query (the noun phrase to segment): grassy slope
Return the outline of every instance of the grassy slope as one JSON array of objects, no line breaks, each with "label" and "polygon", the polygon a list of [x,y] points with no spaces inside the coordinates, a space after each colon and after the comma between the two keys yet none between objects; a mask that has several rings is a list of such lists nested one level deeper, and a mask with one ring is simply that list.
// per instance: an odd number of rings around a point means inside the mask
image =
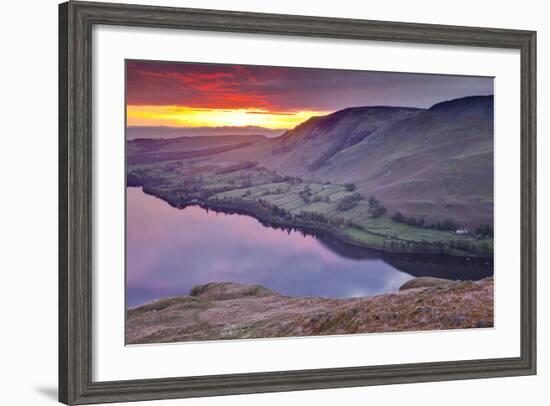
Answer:
[{"label": "grassy slope", "polygon": [[263,163],[279,172],[292,174],[300,176],[306,176],[320,168],[324,162],[334,156],[339,152],[369,138],[374,133],[394,123],[416,114],[423,110],[397,107],[357,107],[341,110],[323,117],[315,117],[301,124],[288,132],[277,140],[273,148],[273,154],[263,157]]}]

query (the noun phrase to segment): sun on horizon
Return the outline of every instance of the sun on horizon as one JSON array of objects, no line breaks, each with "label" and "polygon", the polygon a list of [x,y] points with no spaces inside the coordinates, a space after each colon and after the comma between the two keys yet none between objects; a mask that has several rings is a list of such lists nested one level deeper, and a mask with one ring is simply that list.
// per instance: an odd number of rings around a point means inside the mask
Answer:
[{"label": "sun on horizon", "polygon": [[252,107],[244,108],[227,108],[223,109],[197,108],[187,106],[167,105],[127,105],[127,126],[159,126],[192,128],[197,127],[249,127],[253,126],[276,130],[293,128],[312,117],[329,114],[333,111],[314,111],[310,110],[298,111],[271,111]]}]

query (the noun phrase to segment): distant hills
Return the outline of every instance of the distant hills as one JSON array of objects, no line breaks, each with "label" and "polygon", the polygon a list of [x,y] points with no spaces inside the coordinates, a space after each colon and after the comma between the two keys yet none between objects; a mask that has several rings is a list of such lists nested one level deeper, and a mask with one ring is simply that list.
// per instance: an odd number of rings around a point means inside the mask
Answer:
[{"label": "distant hills", "polygon": [[196,127],[192,128],[188,127],[148,126],[129,126],[127,129],[126,138],[129,140],[133,139],[146,138],[158,139],[169,138],[174,138],[190,136],[209,136],[232,135],[262,135],[268,137],[276,137],[282,134],[285,130],[275,130],[267,128],[255,126],[233,127],[235,126],[209,127]]}]

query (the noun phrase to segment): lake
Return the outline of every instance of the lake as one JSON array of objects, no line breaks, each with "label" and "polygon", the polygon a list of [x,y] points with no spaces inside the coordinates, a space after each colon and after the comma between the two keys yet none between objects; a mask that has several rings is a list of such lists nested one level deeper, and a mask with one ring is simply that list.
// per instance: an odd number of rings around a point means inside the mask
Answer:
[{"label": "lake", "polygon": [[164,297],[187,295],[193,286],[211,282],[234,282],[246,284],[258,284],[285,295],[296,296],[316,296],[342,298],[368,296],[397,291],[401,285],[411,278],[424,275],[454,279],[479,279],[493,274],[493,264],[484,260],[438,256],[385,255],[381,252],[349,246],[327,236],[307,235],[297,230],[288,231],[264,226],[254,218],[238,214],[226,214],[207,210],[197,206],[177,209],[160,199],[143,193],[141,188],[127,188],[127,233],[126,262],[127,306],[131,307]]}]

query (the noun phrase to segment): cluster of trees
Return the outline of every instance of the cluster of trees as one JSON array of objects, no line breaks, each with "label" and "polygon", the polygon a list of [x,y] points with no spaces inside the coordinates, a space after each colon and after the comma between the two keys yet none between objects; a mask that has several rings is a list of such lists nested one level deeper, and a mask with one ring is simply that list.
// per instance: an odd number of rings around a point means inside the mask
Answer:
[{"label": "cluster of trees", "polygon": [[306,185],[304,189],[305,190],[299,191],[299,195],[306,204],[324,201],[325,202],[330,202],[330,197],[328,196],[322,197],[321,195],[317,194],[314,193],[309,185]]},{"label": "cluster of trees", "polygon": [[295,215],[296,219],[304,221],[308,223],[314,223],[312,224],[319,223],[328,224],[331,220],[323,214],[321,213],[305,211],[303,211],[299,213],[301,214]]},{"label": "cluster of trees", "polygon": [[280,187],[279,187],[274,190],[265,190],[262,192],[262,196],[275,195],[279,195],[285,192],[286,190],[287,192],[289,188],[288,188],[285,190],[284,190]]},{"label": "cluster of trees", "polygon": [[369,210],[372,218],[376,218],[386,213],[386,209],[381,202],[372,196],[368,198]]},{"label": "cluster of trees", "polygon": [[330,200],[329,196],[322,197],[321,195],[316,194],[311,201],[314,202],[319,202],[323,201],[326,202],[330,202]]},{"label": "cluster of trees", "polygon": [[298,184],[304,182],[301,178],[289,176],[285,175],[285,176],[277,174],[277,173],[271,170],[266,170],[271,176],[272,177],[271,182],[275,183],[279,183],[286,182],[293,185]]},{"label": "cluster of trees", "polygon": [[346,190],[352,192],[350,191],[355,191],[356,189],[356,185],[352,183],[346,183],[344,186]]},{"label": "cluster of trees", "polygon": [[270,224],[278,225],[292,223],[317,227],[322,226],[332,226],[336,227],[351,226],[348,221],[342,218],[335,218],[329,217],[321,213],[315,212],[303,211],[298,214],[293,214],[287,210],[262,199],[246,201],[236,197],[228,197],[226,196],[222,199],[215,199],[224,203],[229,208],[239,211],[245,211],[249,213],[253,213],[258,219],[263,220]]},{"label": "cluster of trees", "polygon": [[251,174],[247,174],[240,177],[240,179],[242,179],[241,183],[241,187],[249,187],[253,186],[252,178]]},{"label": "cluster of trees", "polygon": [[[426,223],[423,218],[417,219],[411,216],[407,217],[398,211],[390,218],[394,221],[400,223],[404,223],[412,226],[428,228],[446,231],[455,231],[460,228],[460,224],[451,218],[449,218],[439,222],[431,224]],[[494,234],[492,226],[487,224],[480,224],[474,231],[474,235],[483,239],[488,238],[492,238]],[[464,250],[468,251],[470,250],[466,249]]]},{"label": "cluster of trees", "polygon": [[445,242],[439,241],[430,242],[426,241],[406,241],[394,239],[388,239],[384,241],[384,246],[391,251],[398,252],[432,253],[437,254],[446,254],[453,250],[459,250],[473,254],[487,255],[492,253],[492,247],[487,242],[477,243],[473,240],[453,240]]},{"label": "cluster of trees", "polygon": [[478,243],[473,242],[475,241],[469,240],[453,240],[448,242],[449,247],[457,249],[468,252],[485,255],[492,253],[492,248],[490,244],[486,242]]},{"label": "cluster of trees", "polygon": [[314,226],[325,225],[332,226],[338,228],[347,227],[351,227],[352,225],[351,221],[338,217],[329,217],[321,213],[301,211],[299,214],[294,215],[294,220],[303,223]]},{"label": "cluster of trees", "polygon": [[296,215],[287,210],[271,203],[261,199],[256,200],[245,201],[235,197],[226,197],[221,200],[237,209],[242,209],[256,213],[258,218],[262,218],[271,223],[276,223],[281,222],[277,220],[291,221],[307,225],[314,226],[327,225],[337,227],[351,227],[362,228],[362,226],[349,220],[337,217],[329,217],[322,213],[306,211],[302,211]]},{"label": "cluster of trees", "polygon": [[299,192],[299,196],[301,197],[304,202],[304,203],[308,204],[312,201],[311,197],[313,194],[311,187],[308,185],[306,185],[304,189],[305,190],[303,190]]},{"label": "cluster of trees", "polygon": [[289,220],[293,218],[293,216],[289,211],[285,209],[267,202],[260,199],[259,201],[262,205],[270,210],[273,216],[276,216],[282,218],[286,220]]},{"label": "cluster of trees", "polygon": [[290,185],[295,185],[303,183],[303,181],[301,178],[297,177],[295,177],[285,176],[284,178],[283,176],[283,181],[290,183]]},{"label": "cluster of trees", "polygon": [[494,233],[493,231],[493,227],[487,224],[480,224],[475,230],[475,234],[480,237],[483,238],[492,238]]},{"label": "cluster of trees", "polygon": [[277,219],[282,219],[289,221],[293,219],[293,215],[288,211],[261,199],[255,200],[243,200],[242,198],[225,196],[221,199],[214,198],[213,201],[222,202],[226,209],[232,209],[238,212],[243,211],[254,214],[259,219],[264,219],[271,222],[271,221],[275,223]]},{"label": "cluster of trees", "polygon": [[247,161],[248,162],[243,162],[232,165],[230,165],[226,167],[217,169],[215,172],[216,175],[223,174],[229,174],[227,173],[235,172],[241,170],[247,170],[255,168],[257,166],[257,162],[253,162]]},{"label": "cluster of trees", "polygon": [[391,217],[392,221],[400,223],[408,224],[412,226],[418,226],[422,227],[426,224],[423,218],[417,220],[417,219],[411,216],[409,217],[405,217],[402,213],[398,211]]},{"label": "cluster of trees", "polygon": [[346,196],[339,201],[337,206],[338,210],[342,211],[346,211],[351,209],[355,207],[362,198],[361,197],[359,193],[353,193],[353,194]]},{"label": "cluster of trees", "polygon": [[384,247],[389,250],[395,252],[403,252],[424,253],[443,254],[446,250],[445,244],[439,241],[435,242],[420,241],[416,242],[393,239],[389,239],[384,241]]},{"label": "cluster of trees", "polygon": [[412,226],[428,228],[440,230],[445,231],[455,231],[461,227],[456,221],[451,218],[446,219],[437,223],[429,224],[422,218],[418,219],[412,216],[406,217],[402,213],[398,211],[390,218],[395,222],[407,224]]},{"label": "cluster of trees", "polygon": [[433,228],[438,230],[449,231],[455,231],[460,228],[460,226],[457,222],[450,218],[446,219],[441,222],[438,222],[434,224],[431,224],[426,227],[430,228]]},{"label": "cluster of trees", "polygon": [[140,176],[137,175],[129,172],[127,175],[127,186],[131,187],[134,186],[142,186],[143,184],[143,182]]}]

